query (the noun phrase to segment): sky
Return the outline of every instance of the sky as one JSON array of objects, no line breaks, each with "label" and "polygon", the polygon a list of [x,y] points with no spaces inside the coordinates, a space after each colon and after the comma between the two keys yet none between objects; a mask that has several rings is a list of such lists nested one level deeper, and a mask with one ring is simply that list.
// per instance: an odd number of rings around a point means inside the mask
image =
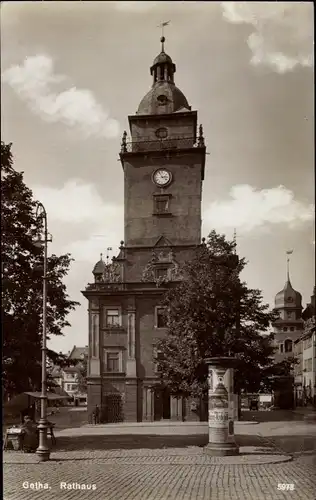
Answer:
[{"label": "sky", "polygon": [[47,209],[49,230],[54,237],[48,251],[57,254],[70,252],[75,260],[65,281],[70,297],[82,304],[68,317],[71,324],[63,336],[52,340],[49,347],[65,353],[74,346],[88,345],[88,304],[81,292],[93,279],[92,270],[101,253],[115,255],[123,235],[123,171],[118,159],[122,134],[128,127],[127,116],[136,112],[139,103],[152,84],[149,68],[160,49],[160,22],[171,20],[165,31],[165,49],[176,64],[175,82],[185,95],[203,125],[208,154],[203,192],[202,212],[204,237],[214,229],[232,239],[236,227],[238,253],[249,261],[243,276],[250,287],[262,290],[264,300],[272,307],[276,293],[283,288],[286,278],[286,250],[292,250],[290,269],[292,285],[303,294],[303,305],[309,302],[315,282],[314,159],[314,69],[313,2],[115,2],[73,1],[29,2],[1,3],[1,68],[2,140],[13,143],[14,167],[24,173],[25,182]]}]

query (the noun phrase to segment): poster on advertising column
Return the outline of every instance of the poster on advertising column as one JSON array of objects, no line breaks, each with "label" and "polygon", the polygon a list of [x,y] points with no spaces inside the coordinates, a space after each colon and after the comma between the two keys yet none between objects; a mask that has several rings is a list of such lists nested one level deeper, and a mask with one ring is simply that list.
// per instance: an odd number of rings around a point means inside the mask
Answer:
[{"label": "poster on advertising column", "polygon": [[224,380],[225,384],[225,385],[228,389],[229,412],[228,417],[228,432],[229,436],[233,436],[234,434],[234,423],[235,417],[234,410],[235,406],[234,393],[233,376],[233,372],[232,368],[228,368],[225,374]]},{"label": "poster on advertising column", "polygon": [[229,403],[228,392],[223,382],[224,381],[225,369],[216,368],[210,367],[209,378],[209,426],[212,430],[213,440],[217,440],[216,437],[221,441],[226,440],[228,436]]}]

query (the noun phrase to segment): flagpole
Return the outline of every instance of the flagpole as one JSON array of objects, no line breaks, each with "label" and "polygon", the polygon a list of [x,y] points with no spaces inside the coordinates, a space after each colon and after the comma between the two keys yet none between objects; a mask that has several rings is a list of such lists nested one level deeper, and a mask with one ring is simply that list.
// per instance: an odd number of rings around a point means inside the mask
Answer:
[{"label": "flagpole", "polygon": [[160,23],[158,26],[159,27],[162,29],[162,37],[164,37],[164,28],[170,24],[170,19],[169,21]]}]

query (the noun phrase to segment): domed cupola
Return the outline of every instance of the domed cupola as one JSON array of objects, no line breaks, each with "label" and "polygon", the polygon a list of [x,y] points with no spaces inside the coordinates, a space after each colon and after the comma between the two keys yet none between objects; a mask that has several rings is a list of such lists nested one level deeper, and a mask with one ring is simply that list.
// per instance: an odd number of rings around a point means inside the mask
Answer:
[{"label": "domed cupola", "polygon": [[302,295],[292,287],[289,274],[289,257],[287,260],[287,280],[284,287],[281,291],[276,294],[275,299],[275,309],[293,308],[302,309]]},{"label": "domed cupola", "polygon": [[140,115],[163,114],[167,114],[176,112],[181,110],[186,111],[191,110],[186,98],[182,92],[174,85],[174,74],[176,71],[176,67],[170,56],[165,53],[164,48],[165,37],[161,37],[162,48],[161,53],[156,57],[150,69],[150,72],[153,77],[153,85],[151,89],[142,100],[136,113]]},{"label": "domed cupola", "polygon": [[295,308],[302,308],[302,298],[301,294],[292,287],[290,280],[287,280],[284,287],[282,291],[278,292],[275,298],[275,308],[278,309],[286,307]]},{"label": "domed cupola", "polygon": [[102,253],[100,256],[100,260],[96,263],[92,271],[96,282],[101,281],[103,276],[106,269],[106,265],[103,259]]}]

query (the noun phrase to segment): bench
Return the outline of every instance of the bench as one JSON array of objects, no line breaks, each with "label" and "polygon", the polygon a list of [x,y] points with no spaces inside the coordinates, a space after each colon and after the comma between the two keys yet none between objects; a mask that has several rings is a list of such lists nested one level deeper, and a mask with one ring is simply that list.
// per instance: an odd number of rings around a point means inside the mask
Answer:
[{"label": "bench", "polygon": [[[3,444],[3,450],[9,449],[9,444],[13,445],[12,446],[13,450],[18,451],[23,449],[23,435],[20,428],[10,428],[5,431],[5,434]],[[52,445],[56,445],[56,438],[53,431],[55,424],[51,422],[48,422],[47,432],[47,436],[50,436]],[[39,437],[39,430],[37,430],[37,434]]]}]

